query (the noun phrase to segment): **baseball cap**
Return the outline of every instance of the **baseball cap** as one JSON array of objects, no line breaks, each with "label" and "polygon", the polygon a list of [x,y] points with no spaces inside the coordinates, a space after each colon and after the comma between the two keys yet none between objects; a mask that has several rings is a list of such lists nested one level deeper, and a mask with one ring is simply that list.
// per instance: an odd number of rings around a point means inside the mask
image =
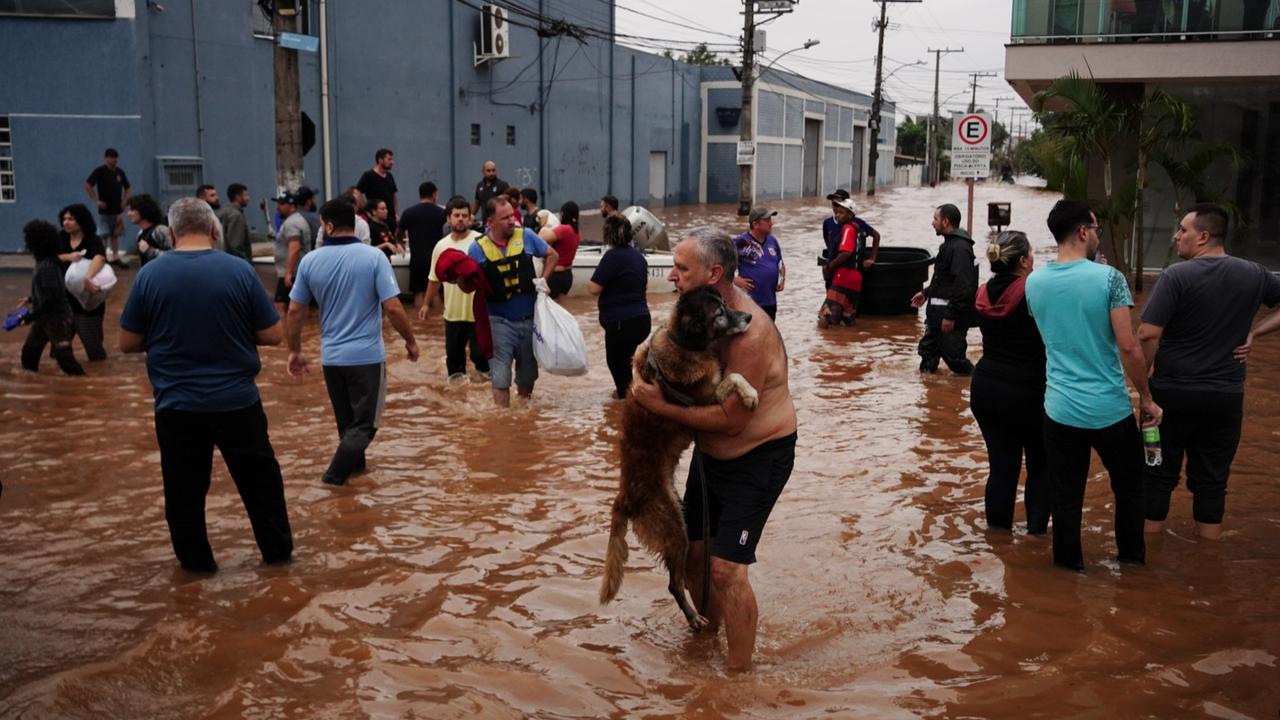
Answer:
[{"label": "baseball cap", "polygon": [[748,216],[749,223],[754,223],[767,217],[777,216],[778,212],[763,206],[756,206],[751,209]]},{"label": "baseball cap", "polygon": [[826,196],[826,199],[833,201],[846,200],[850,198],[850,193],[843,189],[838,189]]},{"label": "baseball cap", "polygon": [[851,199],[846,198],[842,199],[837,199],[833,201],[833,205],[841,207],[856,215],[856,205]]},{"label": "baseball cap", "polygon": [[315,197],[316,194],[314,190],[306,186],[302,186],[293,195],[298,204],[303,204]]},{"label": "baseball cap", "polygon": [[285,203],[295,205],[300,204],[297,194],[287,191],[272,199],[278,203]]}]

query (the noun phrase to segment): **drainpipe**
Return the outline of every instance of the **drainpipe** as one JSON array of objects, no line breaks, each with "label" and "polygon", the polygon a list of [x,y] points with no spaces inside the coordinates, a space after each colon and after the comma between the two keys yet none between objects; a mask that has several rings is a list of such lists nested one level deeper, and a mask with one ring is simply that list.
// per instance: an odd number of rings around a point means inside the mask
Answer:
[{"label": "drainpipe", "polygon": [[609,30],[610,34],[608,46],[609,54],[609,106],[608,149],[608,171],[607,190],[608,194],[613,194],[614,189],[615,153],[615,147],[614,143],[615,137],[614,125],[616,110],[614,98],[616,79],[614,69],[616,50],[615,26],[616,14],[616,3],[610,3],[610,23]]},{"label": "drainpipe", "polygon": [[454,7],[456,3],[450,2],[448,6],[449,38],[449,111],[450,133],[449,151],[450,155],[450,188],[458,188],[457,177],[457,146],[459,141],[456,118],[456,106],[458,101],[455,64],[456,60],[455,41]]},{"label": "drainpipe", "polygon": [[320,79],[321,83],[322,125],[322,151],[324,194],[326,201],[334,196],[332,186],[332,166],[330,124],[330,101],[327,31],[327,0],[319,0]]},{"label": "drainpipe", "polygon": [[190,0],[190,20],[192,39],[193,73],[194,79],[195,104],[197,131],[197,150],[200,157],[204,159],[204,130],[202,110],[202,99],[200,75],[200,64],[197,43],[196,4],[195,0]]},{"label": "drainpipe", "polygon": [[[539,34],[538,39],[539,48],[538,53],[538,85],[539,143],[538,188],[539,196],[545,206],[547,200],[547,193],[545,183],[545,158],[547,141],[545,131],[545,106],[543,49],[544,45],[543,39]],[[538,8],[540,17],[545,17],[544,0],[539,0]]]},{"label": "drainpipe", "polygon": [[636,133],[635,123],[636,109],[636,57],[633,53],[631,60],[631,104],[629,109],[630,123],[630,141],[629,145],[630,157],[628,164],[631,169],[630,178],[630,204],[636,204],[636,160],[635,155]]}]

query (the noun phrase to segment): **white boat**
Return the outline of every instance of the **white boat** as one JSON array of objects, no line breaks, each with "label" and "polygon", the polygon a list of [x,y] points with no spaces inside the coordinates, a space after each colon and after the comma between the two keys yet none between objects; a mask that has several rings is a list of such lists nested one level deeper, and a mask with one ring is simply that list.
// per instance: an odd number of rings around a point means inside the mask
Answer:
[{"label": "white boat", "polygon": [[[675,288],[668,279],[673,266],[673,257],[671,251],[647,250],[642,253],[648,264],[648,281],[646,292],[650,294],[671,293]],[[579,248],[573,264],[574,281],[569,296],[588,296],[587,284],[603,256],[604,248],[599,245],[584,245]],[[276,282],[273,256],[254,256],[253,264],[269,293],[274,294]],[[403,294],[409,293],[410,284],[409,271],[409,256],[407,252],[403,255],[393,255],[390,259]]]}]

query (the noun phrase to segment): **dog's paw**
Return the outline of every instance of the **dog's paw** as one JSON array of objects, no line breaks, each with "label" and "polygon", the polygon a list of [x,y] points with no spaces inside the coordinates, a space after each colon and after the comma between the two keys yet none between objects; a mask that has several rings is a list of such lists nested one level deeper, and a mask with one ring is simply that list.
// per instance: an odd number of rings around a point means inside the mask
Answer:
[{"label": "dog's paw", "polygon": [[754,388],[744,382],[736,388],[744,405],[749,410],[754,410],[758,405],[759,400],[758,395]]},{"label": "dog's paw", "polygon": [[694,632],[699,632],[708,627],[710,623],[708,619],[700,614],[695,613],[685,616],[688,622],[691,630]]},{"label": "dog's paw", "polygon": [[731,373],[718,384],[716,390],[716,397],[718,402],[722,402],[732,392],[737,392],[747,410],[754,410],[758,404],[758,393],[739,373]]}]

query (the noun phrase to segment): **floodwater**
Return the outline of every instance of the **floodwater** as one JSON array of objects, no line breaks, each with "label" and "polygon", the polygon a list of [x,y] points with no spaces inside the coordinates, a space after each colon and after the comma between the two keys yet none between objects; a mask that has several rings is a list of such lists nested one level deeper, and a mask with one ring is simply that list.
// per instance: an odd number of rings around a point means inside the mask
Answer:
[{"label": "floodwater", "polygon": [[[289,567],[262,567],[242,507],[223,466],[216,462],[207,515],[220,573],[195,580],[177,569],[167,537],[149,388],[141,356],[114,355],[83,378],[63,378],[48,359],[36,376],[17,367],[23,330],[0,336],[0,442],[4,491],[0,501],[0,718],[22,718],[921,717],[1274,717],[1280,704],[1278,571],[1280,567],[1276,437],[1280,419],[1280,342],[1268,337],[1254,354],[1223,542],[1196,541],[1187,493],[1178,490],[1166,534],[1151,541],[1145,569],[1114,565],[1110,493],[1096,466],[1084,513],[1085,574],[1053,568],[1046,539],[985,530],[982,514],[985,454],[963,378],[917,375],[915,317],[867,318],[855,329],[814,330],[822,286],[815,262],[825,203],[781,202],[776,231],[790,263],[779,305],[800,429],[796,468],[765,532],[751,575],[761,609],[755,672],[726,674],[722,640],[691,636],[651,557],[634,552],[619,600],[600,608],[596,597],[617,470],[619,404],[613,403],[594,306],[586,297],[568,303],[581,320],[594,366],[585,378],[542,377],[532,405],[496,412],[485,384],[446,385],[440,320],[417,324],[424,360],[411,365],[389,327],[389,388],[383,427],[369,453],[370,471],[337,490],[319,482],[336,437],[320,373],[297,384],[286,377],[284,349],[265,348],[259,383],[284,476],[297,553]],[[963,185],[889,191],[858,202],[889,244],[937,247],[928,222],[934,204],[964,201]],[[1043,220],[1055,197],[1032,189],[979,186],[977,201],[1012,200],[1015,226],[1031,232],[1041,262],[1052,254]],[[662,212],[675,231],[700,223],[740,224],[729,206],[694,206]],[[25,274],[0,275],[3,303],[25,293]],[[114,348],[122,293],[109,300],[108,343]],[[315,323],[307,327],[305,349],[318,357]],[[652,297],[655,316],[664,317],[673,299]],[[970,357],[980,356],[980,337],[973,330]]]}]

